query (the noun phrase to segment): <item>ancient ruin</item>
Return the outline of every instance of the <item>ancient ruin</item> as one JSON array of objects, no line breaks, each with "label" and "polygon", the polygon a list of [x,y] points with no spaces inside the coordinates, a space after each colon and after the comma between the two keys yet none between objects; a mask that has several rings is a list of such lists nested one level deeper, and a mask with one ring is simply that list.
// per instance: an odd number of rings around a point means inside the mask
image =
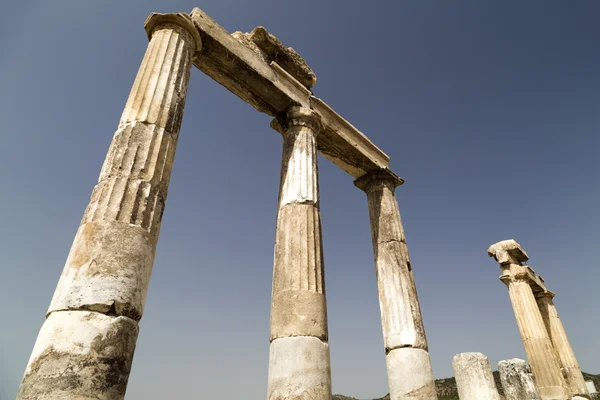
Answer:
[{"label": "ancient ruin", "polygon": [[462,400],[501,400],[495,383],[490,363],[488,359],[483,353],[471,352],[469,353],[461,353],[454,356],[452,363],[456,381],[459,397]]},{"label": "ancient ruin", "polygon": [[525,264],[529,259],[527,254],[516,241],[511,239],[496,243],[489,247],[487,254],[498,262],[503,273],[500,277],[501,281],[506,284],[529,362],[542,400],[560,400],[574,398],[590,398],[584,379],[563,325],[558,316],[553,300],[554,294],[547,289],[544,280]]},{"label": "ancient ruin", "polygon": [[538,400],[540,399],[530,367],[526,360],[519,359],[512,359],[508,360],[503,360],[498,363],[498,371],[506,400]]},{"label": "ancient ruin", "polygon": [[325,285],[320,223],[317,151],[357,179],[354,183],[367,194],[370,215],[390,390],[393,399],[436,399],[434,381],[420,309],[394,188],[404,182],[389,169],[389,157],[309,90],[317,82],[314,74],[301,57],[260,26],[250,33],[229,33],[198,8],[187,14],[151,14],[144,25],[150,41],[101,171],[78,230],[19,389],[16,399],[124,399],[153,264],[186,97],[192,64],[259,111],[274,117],[271,126],[283,135],[283,151],[276,234],[271,319],[268,400],[300,399],[331,400],[331,387]]}]

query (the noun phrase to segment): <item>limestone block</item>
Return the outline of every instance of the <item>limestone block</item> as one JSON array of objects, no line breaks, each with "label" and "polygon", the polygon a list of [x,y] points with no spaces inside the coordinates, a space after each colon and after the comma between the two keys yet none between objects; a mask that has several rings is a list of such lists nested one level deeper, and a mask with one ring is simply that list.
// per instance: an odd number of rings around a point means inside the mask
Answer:
[{"label": "limestone block", "polygon": [[540,399],[531,370],[527,361],[520,359],[501,360],[498,364],[498,369],[506,400],[538,400]]},{"label": "limestone block", "polygon": [[434,377],[428,352],[424,350],[406,347],[393,350],[386,355],[386,360],[388,375],[388,381],[390,392],[390,400],[428,400],[437,399]]},{"label": "limestone block", "polygon": [[500,400],[500,396],[497,390],[489,360],[484,354],[472,352],[474,353],[463,353],[455,355],[453,359],[453,366],[459,397],[462,400]]},{"label": "limestone block", "polygon": [[270,363],[268,375],[268,400],[332,400],[331,386],[330,357],[328,344],[315,337],[289,337],[274,340],[270,347]]},{"label": "limestone block", "polygon": [[138,324],[128,317],[114,317],[94,312],[80,311],[61,311],[50,314],[40,331],[17,396],[17,400],[63,400],[67,399],[88,400],[119,400],[124,398],[138,333]]},{"label": "limestone block", "polygon": [[287,290],[273,295],[272,301],[271,318],[271,340],[283,337],[296,336],[314,336],[324,341],[328,341],[328,331],[326,301],[324,294],[301,290]]},{"label": "limestone block", "polygon": [[526,262],[529,258],[527,254],[517,241],[513,239],[509,239],[495,243],[488,248],[488,255],[494,258],[498,263],[503,264],[513,262],[519,263],[522,262]]},{"label": "limestone block", "polygon": [[155,254],[155,244],[148,231],[140,227],[117,221],[94,221],[80,226],[50,305],[48,312],[80,309],[126,316],[138,321],[142,316]]},{"label": "limestone block", "polygon": [[249,33],[234,32],[232,36],[239,40],[258,54],[265,63],[269,64],[274,61],[278,64],[295,79],[307,88],[313,87],[316,83],[316,76],[305,61],[293,48],[284,46],[282,42],[275,36],[270,33],[263,27],[259,26]]}]

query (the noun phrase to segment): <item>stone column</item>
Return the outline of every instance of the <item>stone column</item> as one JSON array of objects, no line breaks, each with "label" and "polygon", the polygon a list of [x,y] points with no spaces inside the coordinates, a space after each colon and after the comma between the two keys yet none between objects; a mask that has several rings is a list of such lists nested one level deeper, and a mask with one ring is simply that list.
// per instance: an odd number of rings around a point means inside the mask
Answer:
[{"label": "stone column", "polygon": [[538,400],[540,399],[531,370],[527,361],[520,359],[501,360],[498,364],[498,370],[504,393],[506,400]]},{"label": "stone column", "polygon": [[510,297],[525,349],[528,358],[534,375],[541,399],[546,400],[560,400],[568,398],[558,361],[531,288],[525,276],[520,275],[510,276],[505,275],[500,278],[508,287]]},{"label": "stone column", "polygon": [[480,353],[472,352],[474,353],[463,353],[455,355],[452,362],[459,396],[460,400],[500,400],[500,396],[496,387],[490,363],[487,357]]},{"label": "stone column", "polygon": [[429,400],[437,398],[432,368],[415,284],[399,210],[395,195],[395,188],[404,182],[389,170],[385,169],[371,172],[356,180],[355,185],[367,193],[377,280],[389,386],[391,398],[395,400],[402,399]]},{"label": "stone column", "polygon": [[71,399],[123,399],[128,379],[154,258],[183,111],[193,54],[201,48],[200,36],[187,14],[153,14],[146,19],[145,27],[150,41],[100,174],[99,181],[92,193],[90,202],[85,212],[30,359],[17,396],[18,400]]},{"label": "stone column", "polygon": [[294,107],[279,122],[284,139],[276,233],[271,313],[270,352],[268,379],[268,400],[294,400],[298,399],[331,400],[330,355],[329,351],[324,272],[322,250],[316,139],[321,125],[316,115],[309,109]]},{"label": "stone column", "polygon": [[566,381],[571,396],[578,396],[586,398],[590,398],[585,381],[574,353],[569,341],[564,327],[559,317],[553,301],[554,294],[548,290],[536,295],[536,300],[551,341],[561,364],[563,375]]}]

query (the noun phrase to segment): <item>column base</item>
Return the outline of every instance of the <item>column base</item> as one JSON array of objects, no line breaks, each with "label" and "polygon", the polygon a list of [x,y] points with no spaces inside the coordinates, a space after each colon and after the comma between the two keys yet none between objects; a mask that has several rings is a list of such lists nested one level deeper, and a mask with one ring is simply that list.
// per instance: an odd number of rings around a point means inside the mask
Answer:
[{"label": "column base", "polygon": [[541,400],[567,400],[571,398],[566,394],[565,389],[561,386],[554,386],[548,387],[538,388]]},{"label": "column base", "polygon": [[428,352],[421,349],[407,347],[395,349],[389,352],[386,357],[389,389],[390,389],[390,400],[430,400],[437,399],[434,377]]},{"label": "column base", "polygon": [[270,354],[268,378],[268,400],[295,400],[300,399],[323,400],[331,400],[332,396],[331,387],[330,354],[328,344],[315,337],[303,336],[274,339],[270,345]]},{"label": "column base", "polygon": [[49,315],[40,331],[17,395],[16,400],[62,400],[66,399],[89,400],[120,400],[124,398],[138,334],[138,324],[130,318],[108,316],[100,313],[84,311],[57,311]]}]

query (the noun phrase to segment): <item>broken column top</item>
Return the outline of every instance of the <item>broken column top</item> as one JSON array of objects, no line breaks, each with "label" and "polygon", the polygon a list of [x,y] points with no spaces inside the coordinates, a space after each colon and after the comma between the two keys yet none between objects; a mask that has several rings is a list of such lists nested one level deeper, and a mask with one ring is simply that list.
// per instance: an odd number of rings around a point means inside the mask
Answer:
[{"label": "broken column top", "polygon": [[498,263],[502,264],[506,264],[514,261],[515,259],[518,262],[526,262],[529,258],[527,254],[520,245],[520,244],[513,239],[509,239],[498,242],[490,246],[487,251],[489,256],[494,258]]},{"label": "broken column top", "polygon": [[260,55],[263,60],[269,64],[274,61],[294,78],[307,88],[313,87],[316,83],[316,76],[312,70],[301,56],[291,47],[286,47],[277,37],[269,33],[264,27],[260,26],[255,28],[249,33],[235,32],[231,35]]}]

